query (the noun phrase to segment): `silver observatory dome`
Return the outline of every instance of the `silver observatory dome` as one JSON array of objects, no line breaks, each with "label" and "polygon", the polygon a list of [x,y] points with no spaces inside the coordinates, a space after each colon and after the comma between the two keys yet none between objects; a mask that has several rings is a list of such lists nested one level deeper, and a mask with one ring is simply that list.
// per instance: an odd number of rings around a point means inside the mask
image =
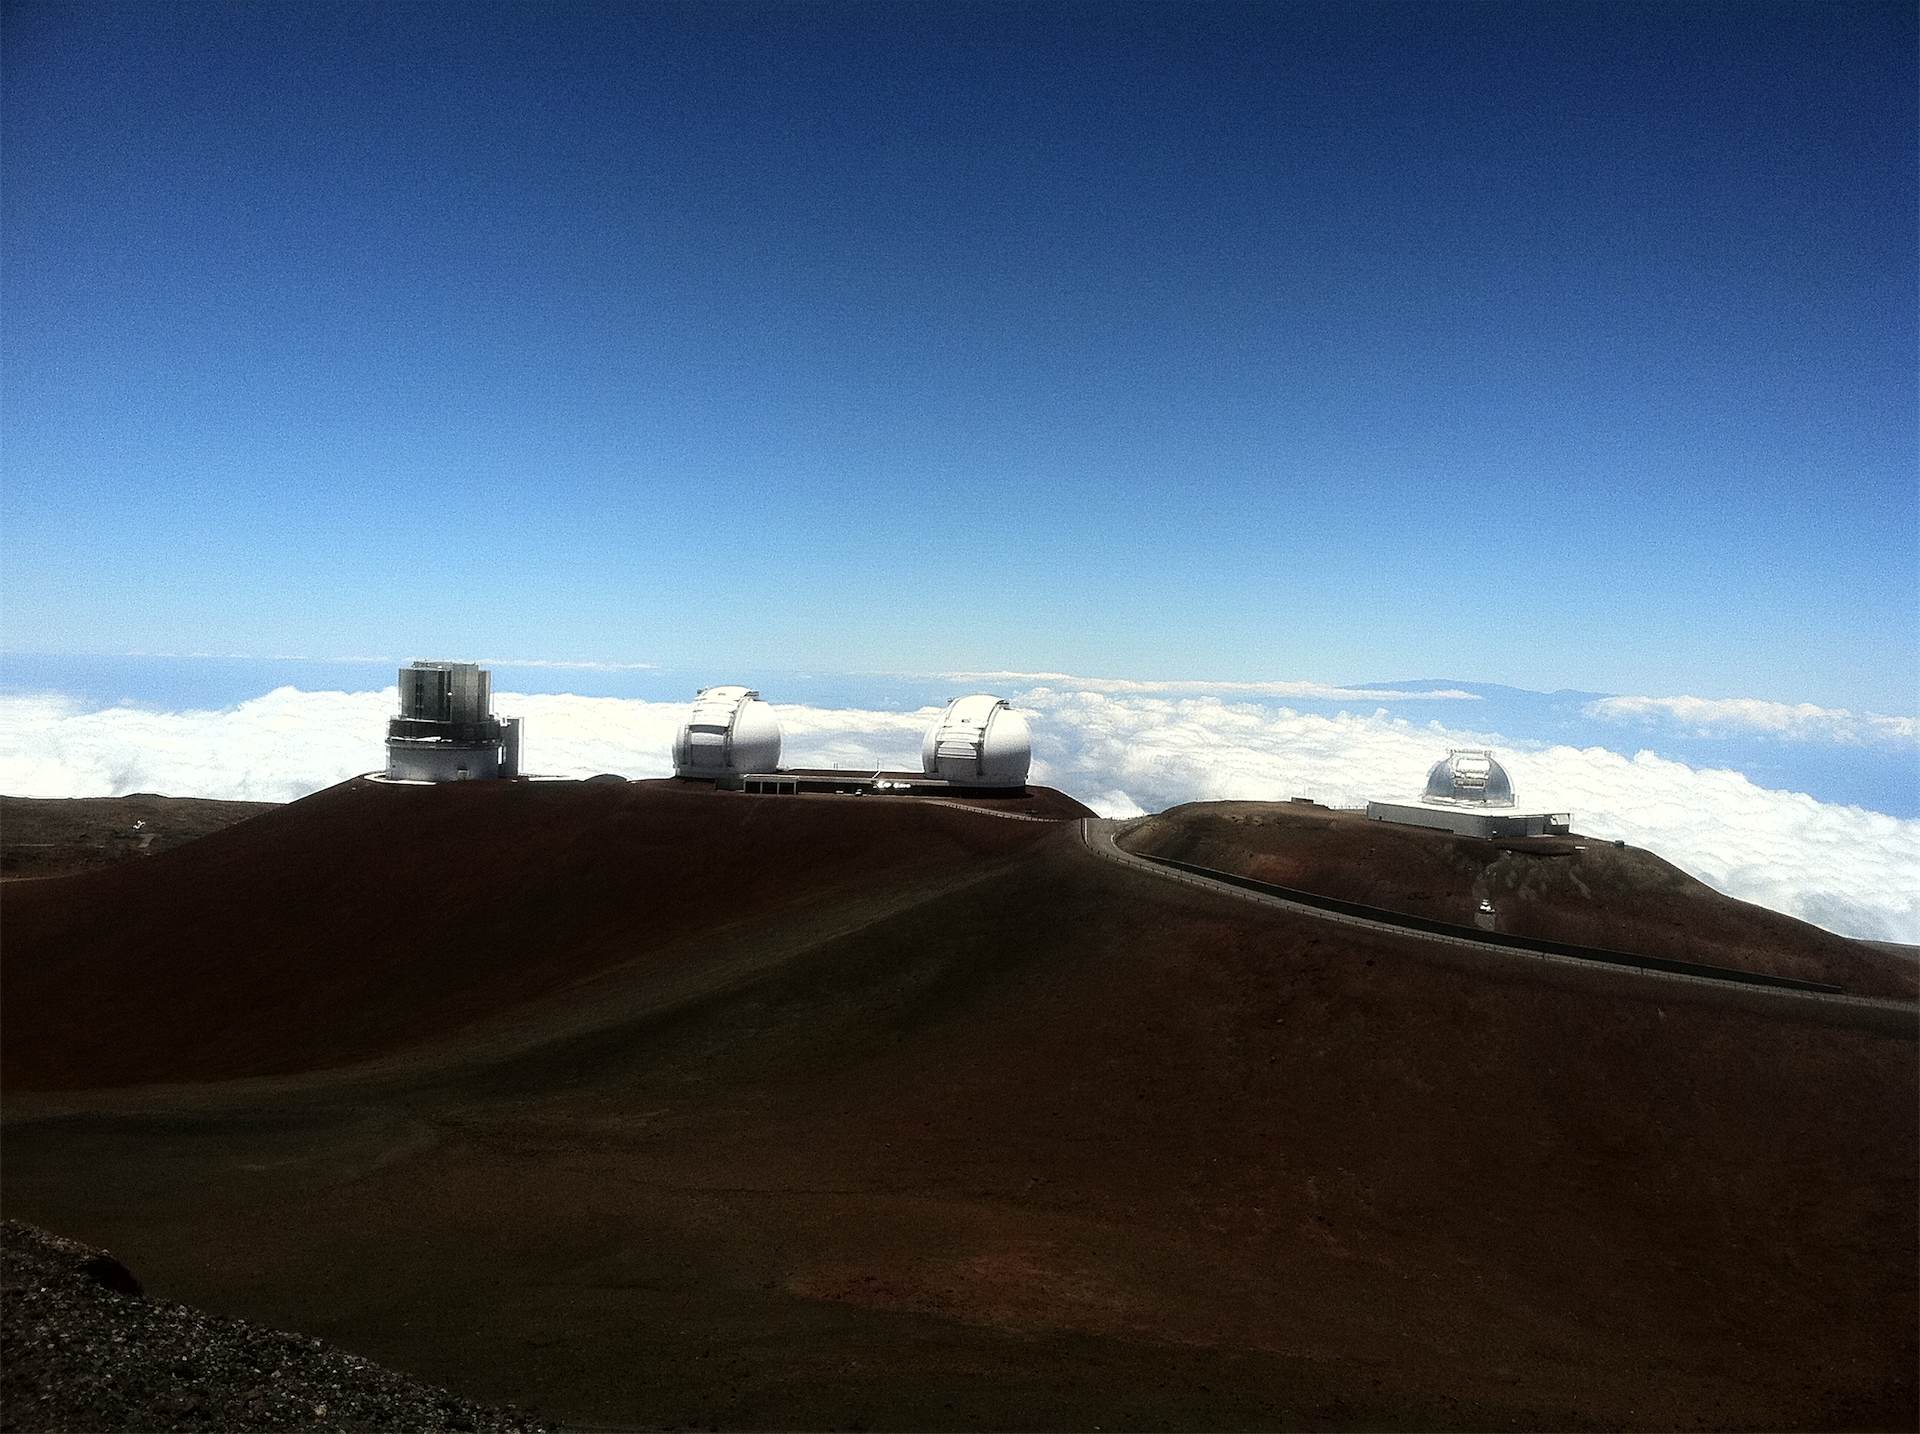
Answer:
[{"label": "silver observatory dome", "polygon": [[1450,749],[1446,757],[1430,768],[1422,801],[1456,806],[1511,807],[1515,803],[1510,776],[1487,749]]},{"label": "silver observatory dome", "polygon": [[1028,723],[1004,700],[984,693],[954,699],[929,728],[923,741],[923,770],[927,775],[958,785],[981,787],[1024,787],[1033,757]]},{"label": "silver observatory dome", "polygon": [[767,772],[778,770],[782,745],[782,729],[771,708],[756,691],[740,686],[714,686],[698,692],[685,724],[675,737],[672,755],[676,777],[717,778]]}]

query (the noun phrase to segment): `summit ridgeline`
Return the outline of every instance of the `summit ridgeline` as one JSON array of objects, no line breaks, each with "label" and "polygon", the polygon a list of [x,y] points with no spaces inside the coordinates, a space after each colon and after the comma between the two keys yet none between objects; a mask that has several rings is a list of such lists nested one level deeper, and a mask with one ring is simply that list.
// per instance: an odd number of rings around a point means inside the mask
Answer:
[{"label": "summit ridgeline", "polygon": [[[155,854],[5,888],[5,1171],[8,1214],[116,1251],[152,1297],[322,1339],[462,1397],[573,1425],[944,1428],[1912,1428],[1920,1232],[1914,1022],[1899,1002],[1754,990],[1458,943],[1269,902],[1097,853],[1077,802],[1037,786],[1015,796],[754,795],[703,782],[353,781]],[[1864,947],[1717,897],[1646,855],[1568,834],[1509,846],[1296,805],[1215,804],[1134,823],[1123,845],[1473,926],[1578,934],[1613,945],[1662,941],[1859,990],[1898,982]]]}]

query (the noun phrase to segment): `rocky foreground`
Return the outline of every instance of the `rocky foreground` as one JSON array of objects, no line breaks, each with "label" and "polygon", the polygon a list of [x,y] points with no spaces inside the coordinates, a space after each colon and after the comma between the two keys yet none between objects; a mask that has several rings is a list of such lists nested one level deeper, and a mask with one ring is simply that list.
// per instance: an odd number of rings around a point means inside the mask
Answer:
[{"label": "rocky foreground", "polygon": [[17,1431],[128,1430],[310,1430],[529,1431],[552,1427],[508,1410],[484,1408],[315,1340],[143,1296],[138,1280],[109,1254],[10,1219],[0,1226],[0,1426]]}]

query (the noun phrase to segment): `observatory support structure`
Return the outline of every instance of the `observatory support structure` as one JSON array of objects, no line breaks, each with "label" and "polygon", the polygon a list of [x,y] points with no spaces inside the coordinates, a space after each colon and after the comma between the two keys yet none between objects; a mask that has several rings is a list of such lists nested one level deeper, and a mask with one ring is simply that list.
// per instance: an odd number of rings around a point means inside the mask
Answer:
[{"label": "observatory support structure", "polygon": [[435,782],[499,778],[518,775],[520,764],[520,725],[517,718],[504,723],[492,715],[490,673],[476,664],[418,660],[398,673],[400,713],[388,723],[388,778],[396,780]]},{"label": "observatory support structure", "polygon": [[1570,814],[1517,808],[1511,777],[1489,749],[1454,748],[1430,769],[1425,790],[1418,802],[1375,801],[1367,803],[1366,816],[1370,819],[1447,831],[1464,836],[1484,838],[1527,837],[1562,834],[1570,831]]}]

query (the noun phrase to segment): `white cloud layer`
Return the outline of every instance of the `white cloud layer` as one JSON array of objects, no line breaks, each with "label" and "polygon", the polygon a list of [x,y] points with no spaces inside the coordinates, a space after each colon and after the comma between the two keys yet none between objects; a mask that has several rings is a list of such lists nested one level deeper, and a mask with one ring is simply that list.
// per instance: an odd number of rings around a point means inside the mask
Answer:
[{"label": "white cloud layer", "polygon": [[1789,704],[1749,698],[1711,699],[1683,695],[1670,697],[1612,696],[1589,703],[1583,711],[1589,716],[1608,721],[1653,726],[1669,723],[1697,736],[1756,735],[1802,741],[1904,743],[1920,742],[1920,718],[1854,713],[1846,709],[1823,708],[1810,704]]},{"label": "white cloud layer", "polygon": [[489,668],[504,668],[578,670],[609,672],[644,671],[657,670],[658,664],[646,662],[630,662],[581,659],[509,658],[481,658],[477,664]]},{"label": "white cloud layer", "polygon": [[1136,807],[1153,811],[1185,801],[1309,797],[1337,806],[1361,807],[1368,799],[1414,798],[1422,788],[1427,769],[1450,746],[1496,746],[1525,808],[1571,812],[1578,831],[1651,849],[1719,890],[1853,936],[1920,943],[1920,822],[1758,786],[1738,772],[1694,768],[1644,751],[1632,756],[1605,749],[1515,743],[1496,734],[1393,719],[1383,710],[1325,716],[1209,699],[1119,699],[1100,693],[1037,689],[1021,696],[1035,714],[1036,754],[1046,768],[1035,777],[1079,794],[1110,793],[1104,804],[1116,816]]},{"label": "white cloud layer", "polygon": [[1057,673],[998,672],[948,672],[935,675],[958,681],[1025,685],[1042,683],[1061,688],[1114,695],[1143,694],[1239,695],[1310,701],[1361,702],[1402,701],[1482,701],[1479,693],[1452,688],[1427,691],[1404,691],[1376,688],[1352,688],[1306,681],[1214,681],[1187,679],[1160,681],[1137,679],[1096,678]]},{"label": "white cloud layer", "polygon": [[[42,798],[140,793],[288,802],[354,775],[383,767],[386,724],[399,705],[395,687],[359,693],[311,692],[285,686],[226,710],[159,711],[128,705],[92,709],[63,696],[0,696],[0,792]],[[495,711],[523,718],[528,771],[577,778],[607,772],[636,777],[669,776],[671,740],[686,716],[687,704],[571,695],[495,693]],[[788,766],[918,766],[921,734],[933,715],[779,706]]]},{"label": "white cloud layer", "polygon": [[[1156,696],[1046,686],[1019,695],[1036,733],[1034,781],[1063,788],[1108,815],[1131,815],[1193,800],[1282,799],[1300,794],[1345,807],[1418,793],[1428,766],[1450,745],[1497,746],[1523,806],[1572,812],[1577,830],[1650,848],[1723,892],[1856,936],[1920,943],[1920,822],[1759,787],[1737,772],[1693,768],[1652,754],[1516,743],[1494,734],[1394,719],[1383,709],[1322,715],[1212,697]],[[187,796],[287,801],[381,764],[385,721],[396,708],[396,692],[307,692],[285,687],[227,710],[168,712],[126,706],[98,709],[58,696],[0,697],[0,791],[24,796],[92,796],[144,791]],[[685,704],[581,696],[501,694],[496,710],[525,718],[528,770],[559,775],[664,776]],[[907,713],[778,705],[788,765],[870,768],[916,766],[921,734],[938,709]]]}]

